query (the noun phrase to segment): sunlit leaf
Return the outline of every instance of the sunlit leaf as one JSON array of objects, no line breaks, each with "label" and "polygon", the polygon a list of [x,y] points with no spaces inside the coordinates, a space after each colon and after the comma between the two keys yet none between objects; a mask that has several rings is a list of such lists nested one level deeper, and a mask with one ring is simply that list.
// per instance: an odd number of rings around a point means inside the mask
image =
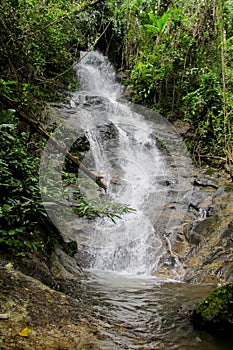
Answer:
[{"label": "sunlit leaf", "polygon": [[18,333],[19,336],[27,337],[32,331],[30,328],[26,327],[24,329],[19,332]]}]

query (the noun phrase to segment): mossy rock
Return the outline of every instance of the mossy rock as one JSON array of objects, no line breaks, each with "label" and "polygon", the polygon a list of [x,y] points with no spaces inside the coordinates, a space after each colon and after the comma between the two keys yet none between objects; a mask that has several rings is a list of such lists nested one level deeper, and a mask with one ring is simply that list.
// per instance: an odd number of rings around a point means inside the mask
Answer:
[{"label": "mossy rock", "polygon": [[194,325],[198,328],[207,330],[213,333],[224,333],[228,335],[233,337],[233,283],[229,283],[224,286],[214,289],[204,301],[200,304],[196,306],[192,314],[192,321]]}]

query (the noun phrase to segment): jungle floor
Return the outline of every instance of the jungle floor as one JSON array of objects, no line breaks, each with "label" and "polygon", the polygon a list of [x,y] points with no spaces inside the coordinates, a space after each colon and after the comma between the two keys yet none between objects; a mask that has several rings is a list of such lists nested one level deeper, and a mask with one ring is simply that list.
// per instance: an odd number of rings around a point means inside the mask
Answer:
[{"label": "jungle floor", "polygon": [[77,300],[55,291],[47,287],[37,280],[23,274],[13,268],[11,263],[0,266],[0,350],[7,350],[13,349],[18,350],[75,350],[79,349],[84,350],[95,350],[99,349],[97,343],[101,336],[96,329],[93,328],[85,315],[85,310],[83,305]]}]

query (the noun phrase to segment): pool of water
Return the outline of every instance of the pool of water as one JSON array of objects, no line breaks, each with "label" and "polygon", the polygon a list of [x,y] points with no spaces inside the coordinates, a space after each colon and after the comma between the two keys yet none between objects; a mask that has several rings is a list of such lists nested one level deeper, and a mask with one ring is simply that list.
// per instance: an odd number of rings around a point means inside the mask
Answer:
[{"label": "pool of water", "polygon": [[133,349],[174,349],[185,350],[189,349],[210,350],[228,350],[232,349],[232,340],[227,340],[220,337],[216,337],[206,332],[195,329],[189,320],[188,315],[192,306],[206,296],[215,287],[212,285],[193,285],[170,279],[122,274],[109,271],[94,271],[89,274],[87,279],[78,284],[76,290],[74,281],[72,296],[78,298],[91,309],[89,317],[93,326],[101,336],[99,342],[100,348],[108,350],[112,349],[116,350]]}]

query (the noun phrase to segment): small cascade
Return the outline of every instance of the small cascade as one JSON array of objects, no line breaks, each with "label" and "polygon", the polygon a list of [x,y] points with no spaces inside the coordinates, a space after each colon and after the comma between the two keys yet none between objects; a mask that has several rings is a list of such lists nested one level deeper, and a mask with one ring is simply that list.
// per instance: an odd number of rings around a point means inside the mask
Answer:
[{"label": "small cascade", "polygon": [[116,82],[116,75],[115,71],[110,63],[107,58],[98,52],[92,51],[87,53],[82,51],[80,57],[81,61],[77,66],[77,71],[82,91],[88,92],[89,96],[100,96],[105,97],[109,99],[115,99],[119,97],[121,93],[121,85]]}]

